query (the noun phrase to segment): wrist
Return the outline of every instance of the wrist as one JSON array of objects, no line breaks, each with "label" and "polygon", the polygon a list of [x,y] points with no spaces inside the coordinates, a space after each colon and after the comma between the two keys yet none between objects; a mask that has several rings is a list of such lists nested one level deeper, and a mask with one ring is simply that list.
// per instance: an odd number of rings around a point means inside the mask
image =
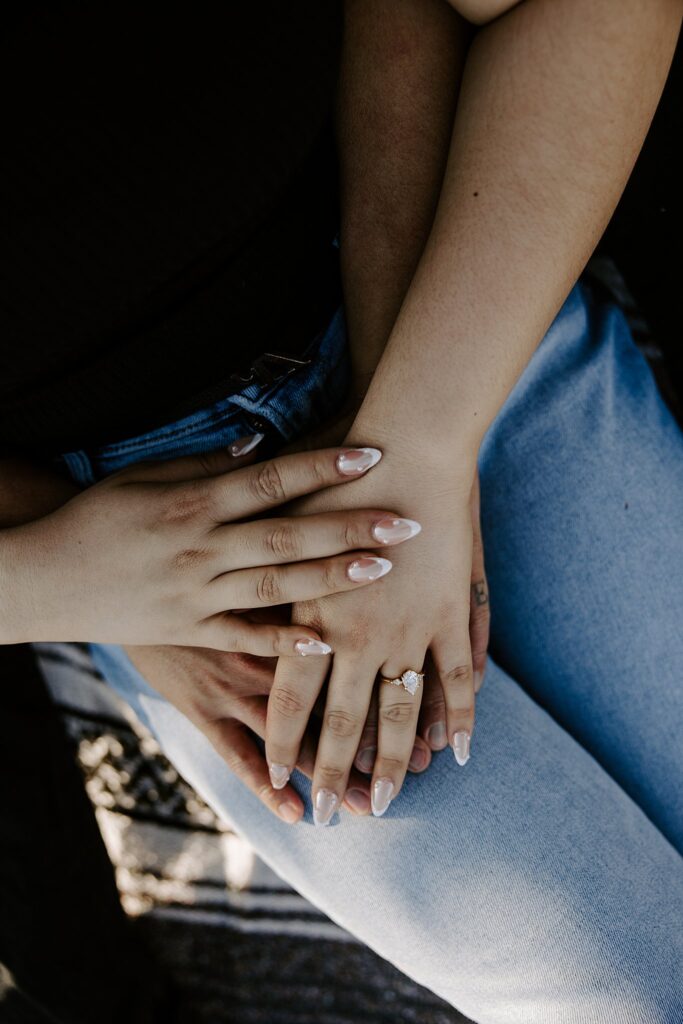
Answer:
[{"label": "wrist", "polygon": [[395,472],[399,478],[408,473],[426,478],[432,477],[457,487],[471,482],[476,471],[479,446],[479,439],[456,429],[435,436],[428,433],[419,425],[401,416],[379,417],[364,404],[359,411],[346,436],[344,443],[355,446],[371,446],[379,448],[383,454],[382,463],[376,468],[384,473]]}]

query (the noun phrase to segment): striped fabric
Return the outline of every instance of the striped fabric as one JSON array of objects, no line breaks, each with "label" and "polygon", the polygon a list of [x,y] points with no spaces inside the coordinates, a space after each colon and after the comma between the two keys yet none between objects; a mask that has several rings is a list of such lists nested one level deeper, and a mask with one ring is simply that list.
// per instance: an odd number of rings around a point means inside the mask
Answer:
[{"label": "striped fabric", "polygon": [[85,647],[68,644],[35,644],[38,662],[73,745],[114,869],[123,907],[133,918],[163,965],[169,969],[198,1024],[228,1024],[351,1024],[355,1022],[419,1022],[423,1024],[461,1024],[465,1018],[386,964],[289,887],[258,859],[247,842],[229,830],[177,773],[163,755],[154,739],[96,673]]}]

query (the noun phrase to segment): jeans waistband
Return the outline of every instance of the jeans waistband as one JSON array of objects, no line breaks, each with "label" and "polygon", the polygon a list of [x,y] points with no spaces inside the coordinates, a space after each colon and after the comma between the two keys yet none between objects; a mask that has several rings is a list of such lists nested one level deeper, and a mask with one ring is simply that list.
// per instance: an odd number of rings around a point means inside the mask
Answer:
[{"label": "jeans waistband", "polygon": [[275,445],[290,441],[327,420],[340,408],[347,394],[350,378],[350,365],[343,308],[339,307],[324,330],[317,336],[301,356],[301,365],[272,363],[266,368],[265,381],[249,383],[239,392],[152,431],[91,450],[72,451],[59,456],[56,461],[80,485],[87,486],[131,464],[144,460],[159,460],[200,453],[228,445],[237,438],[256,432],[268,433]]}]

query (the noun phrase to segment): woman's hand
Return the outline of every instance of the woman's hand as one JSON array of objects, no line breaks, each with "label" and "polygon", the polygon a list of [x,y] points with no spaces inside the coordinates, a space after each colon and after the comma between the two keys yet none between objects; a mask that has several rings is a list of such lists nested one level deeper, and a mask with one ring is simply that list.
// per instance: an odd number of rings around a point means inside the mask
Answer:
[{"label": "woman's hand", "polygon": [[310,627],[255,625],[234,611],[318,598],[330,593],[362,587],[388,572],[392,563],[363,549],[376,546],[375,533],[395,511],[356,509],[300,518],[258,518],[293,498],[362,477],[381,458],[378,450],[345,448],[290,455],[235,470],[236,458],[225,452],[134,466],[91,487],[45,518],[7,531],[2,535],[2,563],[10,581],[12,604],[1,617],[8,642],[35,640],[82,640],[131,644],[179,644],[271,656],[279,654],[326,654],[330,649]]},{"label": "woman's hand", "polygon": [[[472,564],[470,590],[469,636],[472,659],[475,694],[479,692],[484,679],[490,630],[490,608],[480,521],[480,494],[478,473],[476,473],[470,503],[472,519]],[[410,771],[425,770],[430,758],[428,751],[438,751],[446,747],[449,742],[444,690],[429,655],[425,668],[425,680],[419,715],[418,734],[409,763]],[[372,773],[377,753],[377,689],[374,691],[370,710],[361,738],[354,764],[359,771]]]},{"label": "woman's hand", "polygon": [[[270,777],[264,756],[256,738],[265,736],[267,696],[272,686],[275,660],[211,650],[173,646],[133,646],[126,649],[130,659],[148,682],[187,717],[209,740],[231,770],[275,815],[288,824],[295,824],[303,816],[303,802],[294,788],[276,777]],[[357,772],[352,771],[343,805],[352,812],[363,815],[370,811],[369,781]],[[311,777],[315,760],[315,734],[309,734],[305,737],[297,767]],[[269,609],[267,620],[286,619],[276,609]]]},{"label": "woman's hand", "polygon": [[[357,754],[377,675],[395,678],[409,668],[421,670],[430,651],[433,679],[443,690],[447,734],[459,763],[466,762],[474,723],[475,680],[469,631],[473,551],[473,513],[474,459],[463,460],[463,467],[413,455],[403,460],[385,458],[371,479],[358,484],[353,493],[323,494],[297,504],[298,512],[346,507],[380,498],[421,522],[421,536],[395,553],[395,571],[362,595],[340,595],[296,604],[292,619],[321,631],[335,651],[333,658],[322,658],[303,666],[286,657],[279,660],[268,708],[266,754],[269,764],[283,774],[294,766],[311,709],[331,668],[313,783],[316,820],[326,824],[341,803],[349,772]],[[420,691],[413,697],[403,688],[381,683],[378,694],[378,735],[372,787],[374,813],[381,814],[400,790],[414,743],[420,707]]]}]

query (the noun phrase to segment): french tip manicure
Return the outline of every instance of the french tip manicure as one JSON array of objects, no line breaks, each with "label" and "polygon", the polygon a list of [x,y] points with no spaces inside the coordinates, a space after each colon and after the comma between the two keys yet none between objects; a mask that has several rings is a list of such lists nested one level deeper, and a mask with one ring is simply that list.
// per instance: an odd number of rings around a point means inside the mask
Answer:
[{"label": "french tip manicure", "polygon": [[371,802],[372,812],[374,816],[379,817],[384,814],[392,801],[394,790],[393,782],[389,779],[378,779],[373,783],[371,794]]},{"label": "french tip manicure", "polygon": [[309,638],[305,638],[295,642],[295,649],[303,658],[310,655],[319,656],[328,655],[332,653],[332,648],[327,644],[319,640]]},{"label": "french tip manicure", "polygon": [[383,544],[396,544],[412,538],[421,532],[422,528],[421,524],[410,519],[386,517],[373,525],[372,530],[373,537]]},{"label": "french tip manicure", "polygon": [[373,581],[380,578],[388,573],[393,567],[393,563],[387,559],[377,556],[369,556],[351,562],[347,567],[347,575],[350,580],[356,582],[362,582]]},{"label": "french tip manicure", "polygon": [[254,450],[257,446],[264,438],[265,434],[261,433],[257,433],[240,439],[230,444],[229,448],[230,454],[234,457],[244,456]]},{"label": "french tip manicure", "polygon": [[269,772],[271,783],[274,789],[279,790],[285,787],[290,777],[290,773],[288,768],[286,765],[276,764],[271,764],[269,767]]},{"label": "french tip manicure", "polygon": [[459,766],[464,766],[470,758],[470,735],[467,731],[463,730],[454,734],[452,743],[455,760]]},{"label": "french tip manicure", "polygon": [[367,471],[378,463],[382,457],[382,452],[377,449],[369,447],[349,449],[339,454],[336,461],[338,471],[343,475],[354,476],[361,474]]},{"label": "french tip manicure", "polygon": [[338,806],[339,801],[337,795],[332,791],[325,789],[319,789],[316,794],[313,805],[313,817],[315,826],[328,826]]}]

